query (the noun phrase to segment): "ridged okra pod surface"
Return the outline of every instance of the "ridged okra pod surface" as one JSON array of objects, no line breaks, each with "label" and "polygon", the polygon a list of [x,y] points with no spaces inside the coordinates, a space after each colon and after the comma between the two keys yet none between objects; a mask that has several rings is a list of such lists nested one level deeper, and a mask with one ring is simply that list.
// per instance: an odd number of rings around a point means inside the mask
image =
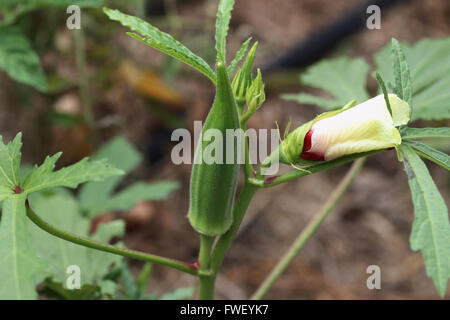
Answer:
[{"label": "ridged okra pod surface", "polygon": [[[193,228],[199,233],[212,236],[221,235],[229,229],[233,221],[232,211],[240,166],[237,160],[238,150],[238,140],[237,135],[233,136],[233,147],[227,150],[227,143],[232,143],[227,138],[226,129],[236,130],[240,128],[239,116],[233,92],[225,65],[218,63],[216,67],[217,71],[217,78],[216,93],[213,105],[204,124],[200,140],[197,145],[191,174],[189,220]],[[212,138],[209,142],[203,140],[211,135],[210,129],[216,129],[215,134],[221,133],[222,139],[222,145],[218,148],[211,148],[216,138]],[[220,152],[222,161],[208,161],[205,156],[211,155],[216,156],[216,152]],[[234,161],[227,161],[227,154],[229,159]],[[210,153],[211,149],[216,151]]]}]

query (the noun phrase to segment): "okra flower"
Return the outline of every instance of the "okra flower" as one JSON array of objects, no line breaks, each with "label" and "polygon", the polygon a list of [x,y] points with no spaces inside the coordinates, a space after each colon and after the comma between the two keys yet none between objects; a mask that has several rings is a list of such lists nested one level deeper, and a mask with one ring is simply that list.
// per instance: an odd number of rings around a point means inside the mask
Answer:
[{"label": "okra flower", "polygon": [[347,155],[394,147],[401,145],[401,135],[396,127],[407,124],[410,118],[410,106],[394,94],[389,94],[388,98],[392,113],[388,110],[384,96],[380,95],[355,106],[353,101],[341,109],[321,114],[311,121],[293,131],[282,143],[280,155],[282,161],[292,164],[307,164],[313,161],[329,161]]}]

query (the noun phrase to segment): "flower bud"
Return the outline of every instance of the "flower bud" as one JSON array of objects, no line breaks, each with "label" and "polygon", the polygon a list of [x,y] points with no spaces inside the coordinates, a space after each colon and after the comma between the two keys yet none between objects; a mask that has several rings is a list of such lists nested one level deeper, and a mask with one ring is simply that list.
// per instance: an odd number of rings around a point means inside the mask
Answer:
[{"label": "flower bud", "polygon": [[248,108],[248,112],[253,113],[264,103],[266,96],[265,97],[265,92],[264,90],[265,86],[262,80],[262,76],[260,70],[258,68],[256,77],[253,81],[251,85],[248,89],[246,93],[246,101]]},{"label": "flower bud", "polygon": [[253,81],[253,77],[252,70],[258,44],[257,41],[250,50],[244,63],[242,67],[243,68],[239,68],[232,82],[232,88],[235,95],[235,98],[238,104],[244,104],[246,101],[246,94]]},{"label": "flower bud", "polygon": [[280,158],[290,164],[303,163],[309,164],[313,161],[329,161],[346,155],[396,147],[401,143],[401,135],[396,127],[408,123],[410,119],[410,106],[394,94],[389,94],[388,98],[392,111],[392,117],[389,112],[383,94],[355,106],[353,101],[341,109],[324,113],[290,133],[282,144]]}]

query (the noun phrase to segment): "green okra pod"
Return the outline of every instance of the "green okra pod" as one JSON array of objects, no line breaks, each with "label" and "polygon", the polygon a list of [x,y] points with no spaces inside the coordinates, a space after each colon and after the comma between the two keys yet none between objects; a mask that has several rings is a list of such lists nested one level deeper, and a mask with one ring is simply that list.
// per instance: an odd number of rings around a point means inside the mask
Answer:
[{"label": "green okra pod", "polygon": [[[239,139],[238,135],[229,136],[225,131],[240,129],[240,122],[236,103],[226,66],[220,62],[216,65],[217,73],[217,83],[215,100],[203,127],[202,133],[195,154],[190,183],[190,197],[189,220],[194,229],[199,233],[211,236],[221,235],[227,231],[233,222],[232,210],[233,206],[240,166],[237,160],[238,156]],[[209,141],[204,141],[206,136],[211,129],[222,136],[222,144],[217,144],[217,136]],[[215,160],[222,160],[211,163],[206,158],[207,152],[215,142]],[[226,148],[232,143],[233,148]],[[218,152],[221,157],[216,157]],[[231,139],[235,141],[226,141]]]}]

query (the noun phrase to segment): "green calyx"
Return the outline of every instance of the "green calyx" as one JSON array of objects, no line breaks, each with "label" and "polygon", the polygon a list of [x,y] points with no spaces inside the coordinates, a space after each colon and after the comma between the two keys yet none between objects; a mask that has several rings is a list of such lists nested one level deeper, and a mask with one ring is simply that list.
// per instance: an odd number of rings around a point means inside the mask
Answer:
[{"label": "green calyx", "polygon": [[307,166],[313,164],[318,162],[316,161],[310,161],[301,159],[300,156],[303,150],[304,143],[305,137],[308,132],[311,128],[317,121],[332,117],[342,112],[351,108],[356,105],[356,100],[352,100],[343,107],[339,109],[323,113],[317,116],[312,120],[308,122],[297,128],[287,135],[281,142],[279,149],[279,154],[280,162],[291,165],[301,165]]},{"label": "green calyx", "polygon": [[234,148],[232,156],[232,161],[228,161],[230,151],[226,147],[229,141],[225,141],[221,144],[215,145],[214,152],[222,155],[221,163],[204,161],[215,141],[215,137],[209,141],[204,141],[204,137],[210,128],[226,137],[226,129],[240,129],[240,121],[234,96],[226,68],[223,63],[217,63],[217,84],[215,100],[203,128],[201,138],[196,151],[191,175],[189,220],[193,228],[199,233],[210,236],[216,236],[225,233],[230,227],[233,221],[232,211],[240,166],[238,161],[238,138],[234,137]]},{"label": "green calyx", "polygon": [[257,75],[256,77],[252,82],[246,93],[246,101],[248,108],[248,112],[252,114],[264,103],[266,96],[265,97],[265,92],[264,90],[265,86],[262,80],[262,77],[260,69],[257,70]]},{"label": "green calyx", "polygon": [[258,42],[255,43],[250,50],[244,63],[242,67],[238,69],[238,70],[232,82],[232,86],[236,101],[238,105],[242,105],[246,103],[246,95],[248,90],[253,82],[253,78],[252,69],[256,54],[256,50],[258,46]]}]

